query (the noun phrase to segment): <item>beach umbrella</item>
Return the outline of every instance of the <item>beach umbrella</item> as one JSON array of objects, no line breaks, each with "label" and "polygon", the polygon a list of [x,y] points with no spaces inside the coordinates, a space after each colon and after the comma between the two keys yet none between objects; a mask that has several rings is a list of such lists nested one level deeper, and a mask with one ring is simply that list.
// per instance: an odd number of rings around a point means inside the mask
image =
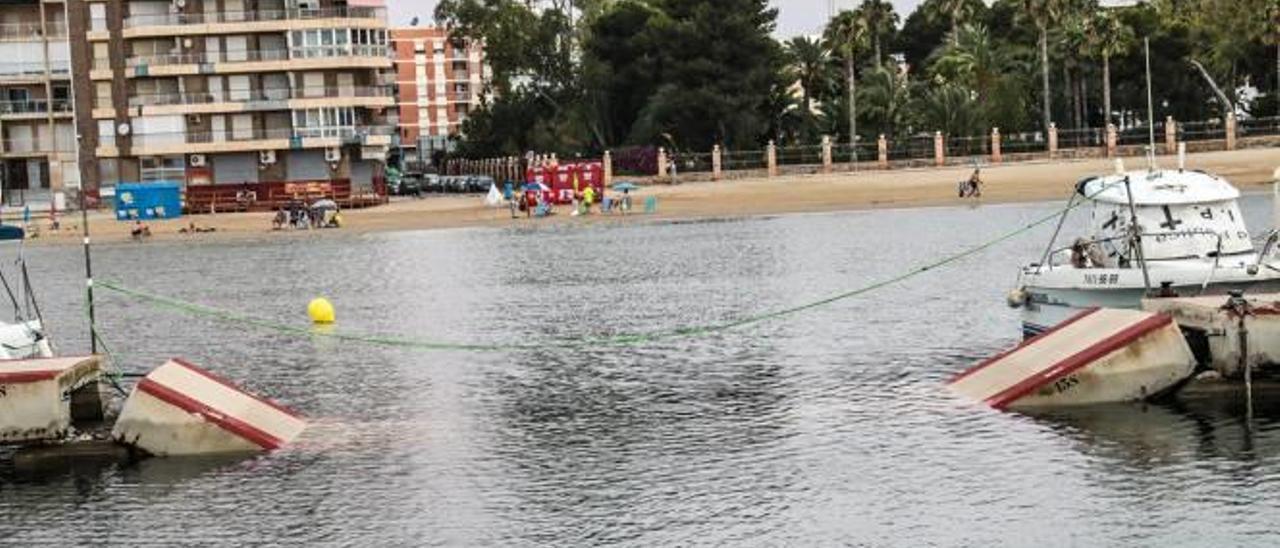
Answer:
[{"label": "beach umbrella", "polygon": [[322,199],[315,202],[309,206],[313,209],[326,210],[338,210],[338,204],[334,201],[330,199]]},{"label": "beach umbrella", "polygon": [[637,190],[639,187],[633,183],[629,182],[621,182],[612,186],[615,191],[623,192],[628,191]]},{"label": "beach umbrella", "polygon": [[527,191],[534,191],[549,192],[550,188],[542,183],[526,183],[524,189]]}]

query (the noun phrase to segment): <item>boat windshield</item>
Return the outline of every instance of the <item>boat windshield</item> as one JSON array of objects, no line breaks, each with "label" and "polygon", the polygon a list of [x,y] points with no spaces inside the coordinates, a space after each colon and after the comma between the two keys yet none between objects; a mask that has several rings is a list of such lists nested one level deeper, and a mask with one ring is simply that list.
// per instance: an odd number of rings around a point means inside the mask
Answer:
[{"label": "boat windshield", "polygon": [[[1144,256],[1149,261],[1191,259],[1254,253],[1254,247],[1237,202],[1232,200],[1203,203],[1154,205],[1142,205],[1134,207],[1143,239]],[[1131,213],[1127,205],[1095,201],[1090,220],[1094,240],[1102,246],[1108,257],[1120,264],[1134,258],[1128,256]]]}]

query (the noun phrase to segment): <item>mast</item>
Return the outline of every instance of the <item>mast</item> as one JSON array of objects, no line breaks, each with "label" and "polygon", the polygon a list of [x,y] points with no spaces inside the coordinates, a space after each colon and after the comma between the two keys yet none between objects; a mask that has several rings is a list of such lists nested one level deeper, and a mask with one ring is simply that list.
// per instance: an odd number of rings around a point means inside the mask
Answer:
[{"label": "mast", "polygon": [[1151,283],[1142,242],[1141,230],[1138,224],[1138,218],[1136,214],[1136,209],[1131,187],[1130,177],[1125,175],[1124,180],[1130,215],[1130,229],[1136,257],[1139,263],[1142,273],[1144,282],[1145,294],[1150,296],[1151,292]]},{"label": "mast", "polygon": [[[1152,83],[1150,59],[1149,37],[1144,37],[1144,51],[1146,70],[1146,77],[1147,89],[1149,144],[1148,153],[1149,171],[1153,171],[1156,169],[1155,160],[1155,147],[1154,114]],[[1130,200],[1132,203],[1132,196]]]}]

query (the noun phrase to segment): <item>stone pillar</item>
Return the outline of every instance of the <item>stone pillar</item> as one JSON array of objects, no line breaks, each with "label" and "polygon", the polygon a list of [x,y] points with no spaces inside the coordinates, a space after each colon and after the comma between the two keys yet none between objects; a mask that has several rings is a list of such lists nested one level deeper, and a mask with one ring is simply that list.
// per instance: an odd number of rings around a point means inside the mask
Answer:
[{"label": "stone pillar", "polygon": [[934,157],[936,166],[940,167],[945,165],[945,147],[944,138],[940,131],[935,131],[934,140]]},{"label": "stone pillar", "polygon": [[823,173],[831,173],[833,164],[832,151],[832,141],[830,136],[824,135],[822,141],[822,153]]},{"label": "stone pillar", "polygon": [[713,145],[712,156],[712,170],[713,180],[718,181],[722,179],[722,150],[719,144]]},{"label": "stone pillar", "polygon": [[888,145],[887,140],[884,134],[879,134],[877,141],[878,154],[877,157],[877,162],[880,169],[888,169]]},{"label": "stone pillar", "polygon": [[1108,158],[1115,158],[1117,155],[1117,144],[1118,140],[1117,129],[1114,124],[1108,124],[1106,130],[1106,136],[1105,140],[1106,146],[1106,154]]},{"label": "stone pillar", "polygon": [[1165,122],[1165,154],[1172,154],[1176,151],[1177,137],[1177,123],[1172,116],[1167,116]]},{"label": "stone pillar", "polygon": [[1226,150],[1235,150],[1237,146],[1237,137],[1236,133],[1237,127],[1237,121],[1234,113],[1229,113],[1226,117],[1225,121],[1226,135]]},{"label": "stone pillar", "polygon": [[1048,131],[1048,154],[1051,159],[1056,158],[1058,151],[1058,131],[1056,123],[1051,122]]},{"label": "stone pillar", "polygon": [[668,173],[668,165],[667,155],[665,149],[661,147],[658,148],[657,163],[657,177],[661,180],[665,180]]},{"label": "stone pillar", "polygon": [[776,145],[771,139],[768,143],[766,153],[767,173],[769,177],[774,177],[778,175],[777,156]]},{"label": "stone pillar", "polygon": [[603,155],[602,159],[603,173],[603,185],[607,188],[612,186],[613,176],[613,168],[611,151],[606,150]]},{"label": "stone pillar", "polygon": [[1001,136],[998,128],[994,127],[993,126],[991,134],[991,163],[998,164],[1002,163]]}]

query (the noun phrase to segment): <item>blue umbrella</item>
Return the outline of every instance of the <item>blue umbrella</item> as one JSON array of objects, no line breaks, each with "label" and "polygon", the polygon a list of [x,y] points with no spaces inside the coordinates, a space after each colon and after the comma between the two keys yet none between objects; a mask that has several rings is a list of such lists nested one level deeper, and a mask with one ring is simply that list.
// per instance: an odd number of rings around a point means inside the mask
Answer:
[{"label": "blue umbrella", "polygon": [[546,191],[551,190],[546,185],[539,183],[526,183],[523,190],[530,191]]},{"label": "blue umbrella", "polygon": [[614,185],[613,188],[616,191],[622,192],[634,190],[638,189],[639,187],[633,183],[629,182],[621,182]]}]

